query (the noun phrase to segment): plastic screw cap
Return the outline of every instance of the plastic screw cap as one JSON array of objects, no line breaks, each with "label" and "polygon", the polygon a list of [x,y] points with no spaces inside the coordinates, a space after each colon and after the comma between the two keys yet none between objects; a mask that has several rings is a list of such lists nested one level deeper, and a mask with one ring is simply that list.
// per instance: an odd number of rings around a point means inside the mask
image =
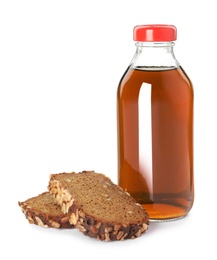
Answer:
[{"label": "plastic screw cap", "polygon": [[134,27],[133,34],[133,38],[135,41],[144,42],[162,42],[175,41],[177,38],[177,30],[175,26],[174,25],[158,24],[151,24],[147,25],[139,25]]}]

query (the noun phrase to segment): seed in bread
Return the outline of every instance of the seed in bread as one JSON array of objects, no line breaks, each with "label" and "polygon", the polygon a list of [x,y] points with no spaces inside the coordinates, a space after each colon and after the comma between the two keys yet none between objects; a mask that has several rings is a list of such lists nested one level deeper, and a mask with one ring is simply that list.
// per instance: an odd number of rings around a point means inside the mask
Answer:
[{"label": "seed in bread", "polygon": [[101,240],[109,241],[116,240],[121,240],[139,237],[148,229],[149,221],[149,216],[145,209],[129,194],[121,189],[118,185],[114,184],[110,179],[103,174],[92,172],[94,171],[85,171],[78,173],[67,173],[51,174],[48,189],[61,206],[64,213],[68,213],[70,223],[86,235]]},{"label": "seed in bread", "polygon": [[25,215],[30,224],[35,224],[43,227],[64,228],[71,228],[75,227],[73,225],[69,223],[69,219],[68,215],[63,213],[61,210],[61,208],[57,202],[56,203],[52,196],[49,192],[45,192],[37,196],[26,200],[26,201],[22,202],[18,202],[18,204]]}]

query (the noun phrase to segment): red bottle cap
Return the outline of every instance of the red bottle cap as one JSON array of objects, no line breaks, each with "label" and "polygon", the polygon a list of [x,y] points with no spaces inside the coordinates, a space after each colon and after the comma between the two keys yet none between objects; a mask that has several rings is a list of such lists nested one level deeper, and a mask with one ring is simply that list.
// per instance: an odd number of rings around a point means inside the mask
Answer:
[{"label": "red bottle cap", "polygon": [[139,25],[134,27],[133,35],[133,39],[136,41],[143,42],[162,42],[175,41],[177,38],[177,31],[176,27],[172,25],[160,24],[152,24],[148,25]]}]

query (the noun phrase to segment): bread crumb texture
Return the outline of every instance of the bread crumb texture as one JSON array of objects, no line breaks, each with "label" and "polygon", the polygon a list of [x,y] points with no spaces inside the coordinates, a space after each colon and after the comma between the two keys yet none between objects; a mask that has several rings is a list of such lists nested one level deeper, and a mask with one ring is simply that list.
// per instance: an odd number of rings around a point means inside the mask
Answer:
[{"label": "bread crumb texture", "polygon": [[73,225],[69,223],[69,219],[68,215],[63,213],[59,204],[53,199],[52,195],[48,192],[43,192],[45,193],[42,193],[37,196],[30,198],[25,201],[21,202],[17,202],[30,224],[35,224],[43,227],[64,228],[71,228],[75,227]]},{"label": "bread crumb texture", "polygon": [[61,205],[62,210],[65,214],[68,213],[70,223],[74,225],[82,232],[86,235],[102,240],[110,241],[113,240],[123,240],[129,238],[134,238],[138,237],[148,229],[149,221],[149,216],[145,209],[129,194],[121,189],[118,185],[114,184],[108,177],[103,174],[90,171],[85,171],[78,173],[65,173],[51,174],[48,188],[56,201]]}]

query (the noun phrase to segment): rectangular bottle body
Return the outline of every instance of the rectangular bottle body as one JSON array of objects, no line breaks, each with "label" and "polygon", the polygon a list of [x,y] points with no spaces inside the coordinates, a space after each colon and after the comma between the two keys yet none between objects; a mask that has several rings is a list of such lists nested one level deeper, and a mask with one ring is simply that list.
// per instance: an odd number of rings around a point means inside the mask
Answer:
[{"label": "rectangular bottle body", "polygon": [[194,194],[193,171],[193,88],[189,79],[182,68],[169,69],[165,68],[160,69],[139,67],[135,69],[129,68],[124,75],[119,84],[117,101],[118,131],[118,183],[122,188],[127,190],[133,197],[147,209],[151,219],[156,220],[166,220],[179,218],[185,216],[190,210],[193,204]]}]

